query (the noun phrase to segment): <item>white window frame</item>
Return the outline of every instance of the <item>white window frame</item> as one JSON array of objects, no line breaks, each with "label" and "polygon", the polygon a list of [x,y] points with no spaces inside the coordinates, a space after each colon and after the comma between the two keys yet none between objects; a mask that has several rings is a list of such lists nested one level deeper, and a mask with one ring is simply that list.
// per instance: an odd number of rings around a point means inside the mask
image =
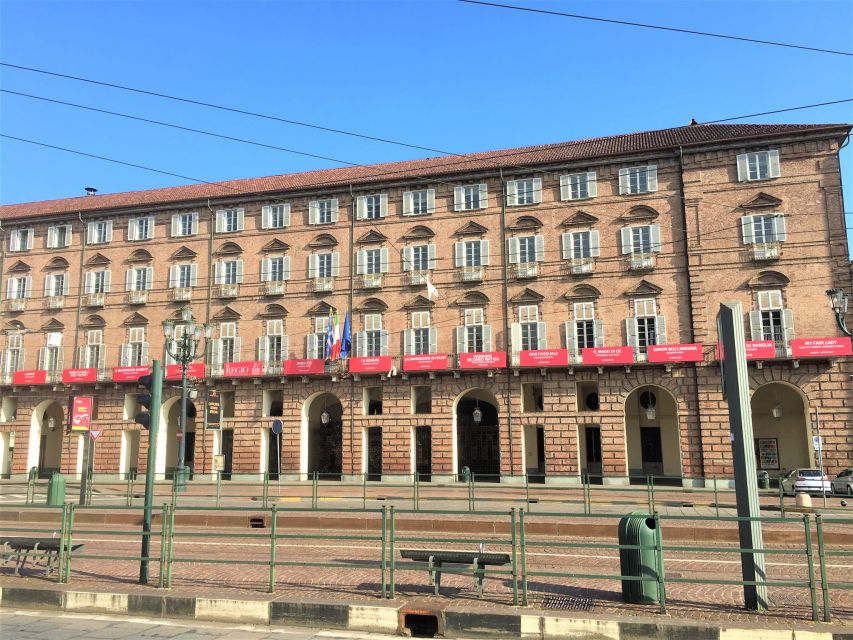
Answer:
[{"label": "white window frame", "polygon": [[507,181],[506,185],[507,193],[507,206],[527,206],[541,203],[542,199],[542,179],[538,177],[532,177],[530,178],[523,178]]},{"label": "white window frame", "polygon": [[9,252],[19,252],[28,251],[32,249],[34,230],[33,228],[16,228],[9,231]]},{"label": "white window frame", "polygon": [[781,176],[779,156],[779,150],[764,150],[738,154],[736,159],[737,165],[738,181],[743,182],[761,181],[777,178]]},{"label": "white window frame", "polygon": [[650,165],[621,168],[619,171],[619,191],[620,195],[632,195],[655,192],[658,190],[657,177],[657,166],[651,163]]},{"label": "white window frame", "polygon": [[279,229],[288,227],[291,223],[291,207],[290,203],[277,203],[273,204],[262,206],[261,223],[261,229]]},{"label": "white window frame", "polygon": [[561,200],[563,201],[591,199],[597,197],[597,176],[596,171],[589,171],[585,172],[578,172],[562,175],[560,177]]},{"label": "white window frame", "polygon": [[[171,237],[189,237],[198,234],[198,212],[183,212],[172,215],[171,224]],[[185,222],[189,220],[189,227],[187,230]]]},{"label": "white window frame", "polygon": [[435,212],[435,189],[423,189],[403,192],[403,209],[402,214],[405,216],[415,216],[431,214]]},{"label": "white window frame", "polygon": [[454,187],[454,211],[468,211],[484,209],[488,207],[488,186],[485,182],[480,184],[462,185]]},{"label": "white window frame", "polygon": [[112,234],[113,224],[112,220],[95,220],[87,223],[87,245],[107,244],[112,241]]},{"label": "white window frame", "polygon": [[[71,245],[72,237],[72,224],[63,224],[61,225],[53,225],[49,226],[47,236],[46,247],[50,249],[67,247]],[[60,239],[60,229],[63,230],[63,238]]]},{"label": "white window frame", "polygon": [[339,221],[339,204],[337,198],[327,198],[315,200],[309,202],[309,225],[316,225],[333,224]]}]

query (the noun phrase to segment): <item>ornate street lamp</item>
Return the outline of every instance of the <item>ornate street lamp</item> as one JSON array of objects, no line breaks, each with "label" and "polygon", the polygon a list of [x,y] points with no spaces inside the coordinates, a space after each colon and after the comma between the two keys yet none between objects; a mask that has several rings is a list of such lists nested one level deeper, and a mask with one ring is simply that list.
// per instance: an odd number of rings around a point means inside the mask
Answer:
[{"label": "ornate street lamp", "polygon": [[774,419],[779,420],[783,417],[783,407],[779,402],[775,402],[771,409],[771,414]]},{"label": "ornate street lamp", "polygon": [[640,406],[645,409],[646,416],[648,420],[654,420],[656,417],[656,396],[650,391],[643,391],[639,397]]},{"label": "ornate street lamp", "polygon": [[472,413],[472,418],[475,425],[479,425],[481,423],[483,415],[482,411],[479,407],[478,400],[475,407]]},{"label": "ornate street lamp", "polygon": [[[166,341],[165,346],[166,353],[181,367],[181,406],[179,418],[180,437],[178,463],[175,470],[176,476],[176,488],[181,491],[186,487],[185,464],[186,430],[187,401],[188,397],[187,380],[188,365],[195,360],[203,359],[206,355],[208,344],[212,334],[212,327],[207,323],[200,325],[195,322],[190,307],[185,307],[181,312],[181,323],[182,331],[177,336],[175,322],[171,320],[163,320],[163,330]],[[205,339],[204,348],[200,351],[198,346],[203,336]]]},{"label": "ornate street lamp", "polygon": [[847,328],[844,316],[847,313],[849,297],[842,289],[832,289],[825,292],[830,299],[832,309],[835,315],[838,326],[845,335],[849,337],[853,336],[853,333]]}]

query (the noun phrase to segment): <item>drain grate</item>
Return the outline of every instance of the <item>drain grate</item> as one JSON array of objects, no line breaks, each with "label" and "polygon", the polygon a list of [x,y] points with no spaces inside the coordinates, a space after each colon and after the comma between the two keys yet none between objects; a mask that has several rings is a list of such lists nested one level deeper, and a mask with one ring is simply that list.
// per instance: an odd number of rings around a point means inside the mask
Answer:
[{"label": "drain grate", "polygon": [[587,611],[594,609],[595,604],[593,600],[589,598],[569,596],[544,596],[542,603],[542,607],[548,609]]}]

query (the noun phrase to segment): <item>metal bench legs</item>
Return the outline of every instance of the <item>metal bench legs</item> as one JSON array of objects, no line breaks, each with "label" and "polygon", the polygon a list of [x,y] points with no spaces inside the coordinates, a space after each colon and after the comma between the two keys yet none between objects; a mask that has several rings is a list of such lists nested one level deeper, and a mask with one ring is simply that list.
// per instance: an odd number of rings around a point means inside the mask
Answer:
[{"label": "metal bench legs", "polygon": [[436,562],[433,556],[429,556],[429,584],[434,586],[434,594],[438,597],[441,581],[441,567],[442,565],[440,561]]}]

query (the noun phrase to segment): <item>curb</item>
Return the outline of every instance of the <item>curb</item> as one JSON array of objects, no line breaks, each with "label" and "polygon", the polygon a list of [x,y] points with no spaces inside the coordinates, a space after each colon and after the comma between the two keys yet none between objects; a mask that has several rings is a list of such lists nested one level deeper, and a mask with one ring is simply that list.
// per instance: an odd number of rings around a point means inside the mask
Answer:
[{"label": "curb", "polygon": [[812,627],[768,629],[759,627],[739,628],[679,621],[615,620],[553,616],[512,608],[489,610],[475,610],[451,606],[433,609],[413,609],[401,604],[355,604],[339,601],[319,601],[245,600],[162,595],[108,593],[54,589],[3,587],[0,591],[0,608],[13,608],[105,613],[162,618],[190,619],[268,625],[318,626],[364,632],[410,635],[415,626],[449,637],[498,637],[548,640],[568,638],[581,640],[853,640],[853,631],[824,625]]}]

